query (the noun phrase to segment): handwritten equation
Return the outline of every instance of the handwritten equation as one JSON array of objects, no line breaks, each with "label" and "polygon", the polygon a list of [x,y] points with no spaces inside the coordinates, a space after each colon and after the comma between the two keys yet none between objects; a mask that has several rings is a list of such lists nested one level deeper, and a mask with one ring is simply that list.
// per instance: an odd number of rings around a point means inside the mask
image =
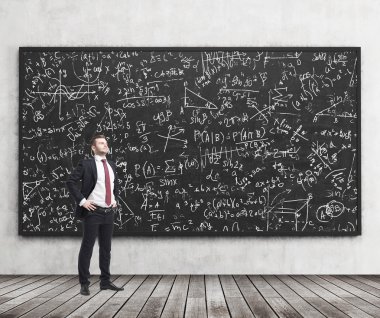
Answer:
[{"label": "handwritten equation", "polygon": [[110,148],[109,158],[116,162],[119,176],[118,210],[115,216],[115,235],[360,235],[360,48],[275,48],[271,49],[249,48],[130,48],[20,48],[20,187],[19,232],[24,235],[72,235],[81,233],[81,224],[74,216],[75,202],[68,192],[65,181],[80,159],[91,156],[89,141],[94,132],[106,134]]}]

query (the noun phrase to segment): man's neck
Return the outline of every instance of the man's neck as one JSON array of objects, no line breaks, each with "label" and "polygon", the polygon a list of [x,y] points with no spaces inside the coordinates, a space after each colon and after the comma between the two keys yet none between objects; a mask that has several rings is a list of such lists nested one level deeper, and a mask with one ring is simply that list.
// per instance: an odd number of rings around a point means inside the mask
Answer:
[{"label": "man's neck", "polygon": [[106,155],[95,154],[98,156],[102,159],[106,159]]}]

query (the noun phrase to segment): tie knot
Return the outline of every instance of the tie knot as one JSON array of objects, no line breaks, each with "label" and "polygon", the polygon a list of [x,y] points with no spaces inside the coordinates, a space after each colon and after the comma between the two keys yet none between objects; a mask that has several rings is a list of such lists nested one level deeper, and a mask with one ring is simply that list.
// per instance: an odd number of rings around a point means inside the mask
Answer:
[{"label": "tie knot", "polygon": [[106,159],[101,159],[102,162],[106,162]]}]

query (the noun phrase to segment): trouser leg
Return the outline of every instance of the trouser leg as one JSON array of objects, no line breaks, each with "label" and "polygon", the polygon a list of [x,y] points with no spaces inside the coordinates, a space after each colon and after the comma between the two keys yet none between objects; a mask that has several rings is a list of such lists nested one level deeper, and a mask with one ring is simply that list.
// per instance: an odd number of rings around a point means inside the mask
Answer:
[{"label": "trouser leg", "polygon": [[87,220],[82,221],[83,231],[82,241],[80,250],[78,258],[78,262],[79,282],[82,284],[90,284],[89,278],[90,274],[89,269],[95,241],[98,234],[99,224],[95,224]]},{"label": "trouser leg", "polygon": [[108,224],[100,224],[99,231],[99,236],[98,240],[99,246],[99,265],[101,273],[100,278],[101,284],[104,284],[110,281],[110,270],[111,248],[111,243],[113,231],[114,223]]}]

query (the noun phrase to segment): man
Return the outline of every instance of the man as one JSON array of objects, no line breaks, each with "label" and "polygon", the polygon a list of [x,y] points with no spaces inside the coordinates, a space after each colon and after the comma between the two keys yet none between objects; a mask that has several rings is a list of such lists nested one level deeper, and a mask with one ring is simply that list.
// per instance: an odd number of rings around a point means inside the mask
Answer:
[{"label": "man", "polygon": [[[89,270],[92,253],[96,238],[98,235],[99,253],[99,266],[101,271],[100,280],[100,289],[123,290],[124,288],[115,286],[110,280],[110,270],[111,244],[114,222],[114,214],[117,204],[115,198],[118,194],[118,179],[116,169],[116,164],[112,161],[105,158],[109,150],[106,138],[101,134],[95,134],[91,140],[91,149],[94,154],[93,158],[87,159],[81,159],[76,168],[69,176],[66,182],[67,187],[70,193],[74,198],[77,204],[75,212],[75,216],[82,220],[83,235],[78,260],[79,281],[81,285],[80,293],[83,295],[89,295],[89,279],[90,275]],[[82,180],[82,186],[80,191],[77,185],[78,180]]]}]

